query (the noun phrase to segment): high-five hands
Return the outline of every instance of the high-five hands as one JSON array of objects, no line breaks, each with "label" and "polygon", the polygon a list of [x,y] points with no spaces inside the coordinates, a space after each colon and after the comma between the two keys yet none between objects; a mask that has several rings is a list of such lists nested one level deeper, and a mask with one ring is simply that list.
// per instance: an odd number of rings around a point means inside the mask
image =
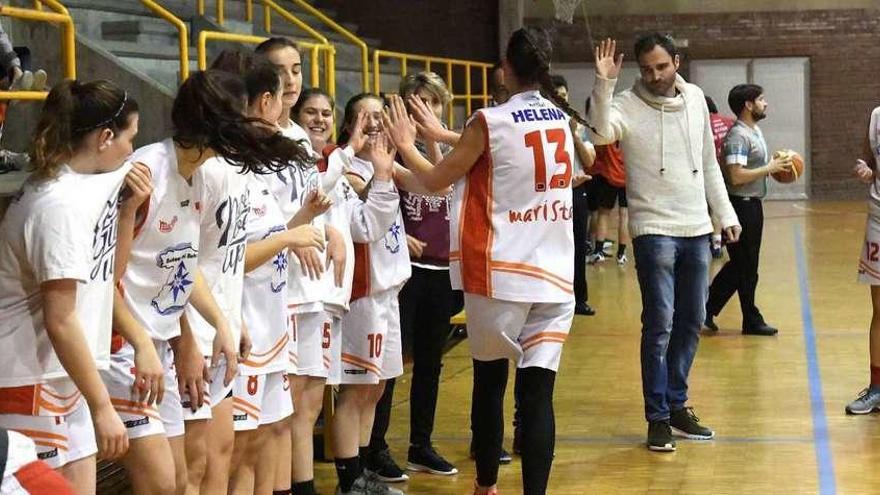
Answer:
[{"label": "high-five hands", "polygon": [[597,74],[603,78],[608,79],[616,79],[620,73],[624,56],[623,53],[615,54],[616,50],[616,40],[608,38],[600,42],[599,46],[595,48],[595,69]]}]

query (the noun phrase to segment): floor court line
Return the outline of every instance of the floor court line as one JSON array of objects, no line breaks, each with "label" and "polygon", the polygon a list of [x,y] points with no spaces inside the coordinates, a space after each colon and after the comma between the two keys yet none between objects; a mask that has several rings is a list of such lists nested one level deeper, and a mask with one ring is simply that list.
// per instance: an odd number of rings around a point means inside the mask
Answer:
[{"label": "floor court line", "polygon": [[836,484],[827,419],[825,410],[815,333],[810,300],[808,274],[801,225],[794,225],[794,238],[803,325],[804,342],[807,367],[813,429],[813,436],[819,482],[819,494],[824,495],[831,495],[836,493]]}]

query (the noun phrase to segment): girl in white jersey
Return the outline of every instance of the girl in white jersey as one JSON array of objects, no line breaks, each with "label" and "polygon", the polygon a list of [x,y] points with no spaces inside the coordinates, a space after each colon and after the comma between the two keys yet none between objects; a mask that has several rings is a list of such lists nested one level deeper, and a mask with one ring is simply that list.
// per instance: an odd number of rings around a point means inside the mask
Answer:
[{"label": "girl in white jersey", "polygon": [[[262,173],[276,170],[293,160],[309,159],[304,149],[272,130],[256,125],[255,120],[245,117],[247,94],[244,82],[239,76],[217,71],[195,73],[180,87],[172,109],[172,119],[175,130],[173,138],[138,150],[132,160],[149,166],[154,182],[153,192],[134,218],[137,229],[120,230],[120,252],[127,262],[119,291],[138,322],[147,329],[164,361],[168,395],[158,411],[144,410],[125,401],[132,367],[130,346],[121,342],[105,380],[113,397],[124,407],[116,407],[129,429],[131,448],[124,461],[137,493],[167,493],[184,487],[187,479],[183,433],[184,404],[201,407],[204,400],[204,361],[196,339],[188,325],[178,325],[180,316],[187,303],[191,303],[216,331],[211,366],[217,367],[222,353],[226,363],[225,386],[230,383],[237,372],[238,350],[233,343],[228,324],[197,267],[201,176],[195,172],[211,157],[216,156],[236,165],[242,172]],[[187,422],[186,429],[205,427],[205,420]],[[175,380],[184,398],[177,397]]]},{"label": "girl in white jersey", "polygon": [[[381,240],[397,216],[398,210],[396,192],[391,182],[376,181],[362,202],[345,176],[326,192],[334,204],[326,215],[326,223],[339,231],[345,244],[346,262],[342,268],[334,263],[334,277],[325,276],[324,281],[329,288],[323,300],[324,310],[330,320],[329,359],[328,367],[333,370],[327,380],[327,384],[340,384],[341,352],[341,319],[349,309],[354,273],[354,242],[371,243]],[[334,159],[339,150],[330,141],[334,126],[332,98],[320,89],[311,88],[303,92],[293,111],[294,120],[304,128],[309,137],[314,152],[323,154],[318,166],[324,176],[331,175]],[[308,433],[321,410],[323,386],[304,390],[299,403],[306,407],[298,407],[294,417],[293,437],[294,449],[292,470],[294,494],[311,495],[315,494],[312,443]],[[355,132],[342,152],[351,153],[364,140],[362,132]],[[350,127],[361,130],[366,121],[361,114]],[[343,445],[347,441],[335,436],[335,441]]]},{"label": "girl in white jersey", "polygon": [[858,271],[859,275],[859,282],[870,285],[872,302],[872,316],[869,335],[870,373],[869,385],[860,393],[858,397],[846,406],[846,413],[851,414],[868,414],[875,411],[880,411],[880,176],[876,167],[880,161],[880,106],[871,113],[863,159],[858,160],[854,172],[859,180],[870,185],[868,214],[864,242]]},{"label": "girl in white jersey", "polygon": [[[434,167],[414,147],[416,132],[403,101],[395,96],[387,124],[402,157],[427,187],[443,187],[459,180],[451,207],[451,274],[453,287],[464,289],[469,341],[474,362],[474,383],[472,418],[477,476],[475,494],[495,493],[503,429],[502,407],[509,359],[517,363],[517,378],[526,394],[521,394],[519,407],[522,417],[523,493],[545,494],[552,461],[555,430],[552,404],[553,388],[563,343],[568,334],[574,311],[572,283],[573,258],[571,178],[574,148],[565,110],[581,120],[556,94],[550,80],[549,67],[552,45],[544,32],[521,28],[512,34],[503,64],[504,78],[513,95],[504,105],[479,110],[471,119],[454,150]],[[407,101],[417,114],[428,111],[420,100],[412,97]],[[543,97],[539,90],[555,97],[552,103]]]},{"label": "girl in white jersey", "polygon": [[129,172],[130,167],[119,167],[132,149],[132,141],[138,129],[137,103],[110,81],[89,82],[67,81],[58,84],[49,94],[36,129],[32,153],[33,172],[10,205],[0,226],[0,350],[0,426],[26,434],[36,444],[39,457],[61,472],[79,493],[95,493],[96,453],[111,460],[124,454],[129,446],[122,423],[116,414],[98,370],[108,368],[112,316],[114,255],[118,198],[124,180],[149,189],[149,178],[140,170]]}]

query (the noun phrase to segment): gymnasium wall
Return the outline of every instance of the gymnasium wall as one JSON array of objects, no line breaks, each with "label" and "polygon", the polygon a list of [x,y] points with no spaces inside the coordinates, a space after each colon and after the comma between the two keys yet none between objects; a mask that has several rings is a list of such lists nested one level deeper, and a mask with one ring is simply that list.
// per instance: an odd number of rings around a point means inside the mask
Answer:
[{"label": "gymnasium wall", "polygon": [[[593,39],[612,37],[620,40],[628,60],[633,60],[632,45],[638,34],[656,30],[667,32],[679,40],[687,40],[682,73],[688,78],[688,60],[778,57],[808,57],[810,61],[810,134],[812,161],[810,197],[817,199],[860,199],[864,197],[864,188],[851,178],[851,168],[865,141],[867,121],[872,108],[880,103],[880,9],[838,9],[834,10],[809,10],[780,12],[589,16]],[[562,63],[584,62],[592,58],[584,23],[579,19],[570,26],[545,19],[526,19],[525,24],[555,26],[555,60]]]},{"label": "gymnasium wall", "polygon": [[319,0],[314,3],[319,8],[333,9],[342,21],[358,23],[358,34],[381,40],[381,49],[483,61],[494,61],[497,53],[498,11],[498,0],[371,0],[367,1],[341,0]]}]

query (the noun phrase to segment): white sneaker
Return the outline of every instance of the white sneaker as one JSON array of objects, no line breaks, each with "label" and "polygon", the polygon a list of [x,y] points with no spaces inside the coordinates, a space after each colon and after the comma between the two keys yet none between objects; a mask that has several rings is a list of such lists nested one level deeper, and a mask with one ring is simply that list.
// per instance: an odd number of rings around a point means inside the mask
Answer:
[{"label": "white sneaker", "polygon": [[597,252],[599,253],[594,253],[589,256],[587,262],[592,265],[593,264],[600,263],[605,261],[605,256],[603,252]]},{"label": "white sneaker", "polygon": [[22,76],[16,81],[12,85],[9,89],[12,91],[30,91],[30,89],[33,85],[34,81],[34,75],[31,71],[23,71]]},{"label": "white sneaker", "polygon": [[625,253],[617,256],[617,264],[621,266],[625,265],[628,259]]}]

